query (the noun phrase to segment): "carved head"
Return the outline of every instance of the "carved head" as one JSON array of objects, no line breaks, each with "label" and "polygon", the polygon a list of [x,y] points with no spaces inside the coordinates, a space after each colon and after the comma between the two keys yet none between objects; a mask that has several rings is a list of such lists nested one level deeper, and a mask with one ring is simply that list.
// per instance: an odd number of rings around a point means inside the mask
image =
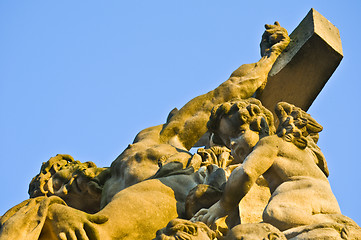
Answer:
[{"label": "carved head", "polygon": [[156,240],[212,240],[216,238],[216,234],[203,223],[201,222],[192,222],[188,220],[180,219],[173,219],[167,224],[166,228],[157,231],[156,236]]},{"label": "carved head", "polygon": [[233,156],[236,162],[242,162],[245,158],[253,149],[260,139],[273,133],[275,129],[273,120],[273,116],[271,112],[261,105],[261,101],[252,98],[233,102],[228,102],[220,105],[212,110],[211,117],[207,124],[208,130],[216,136],[214,139],[220,139],[221,143],[230,148]]},{"label": "carved head", "polygon": [[260,240],[258,239],[267,240],[286,240],[286,238],[284,234],[279,230],[273,226],[267,223],[255,223],[251,224],[242,224],[238,225],[231,229],[231,231],[226,235],[225,240]]},{"label": "carved head", "polygon": [[108,171],[104,168],[98,168],[93,162],[87,162],[83,163],[76,161],[69,155],[59,154],[55,157],[50,158],[47,162],[43,163],[39,174],[33,178],[29,186],[29,194],[31,198],[42,196],[50,196],[55,195],[63,199],[68,205],[77,209],[92,213],[99,211],[102,188]]}]

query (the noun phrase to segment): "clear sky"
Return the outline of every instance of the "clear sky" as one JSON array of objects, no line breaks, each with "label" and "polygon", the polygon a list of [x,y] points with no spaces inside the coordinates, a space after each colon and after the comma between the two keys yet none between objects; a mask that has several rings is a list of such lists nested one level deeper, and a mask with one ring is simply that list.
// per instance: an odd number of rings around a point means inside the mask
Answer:
[{"label": "clear sky", "polygon": [[78,0],[51,1],[37,0],[31,1],[1,0],[0,5],[0,178],[2,187],[0,202],[0,215],[13,206],[28,198],[27,192],[29,182],[39,171],[42,162],[59,153],[70,154],[77,160],[94,162],[99,166],[109,166],[142,129],[164,123],[169,112],[175,107],[181,108],[190,99],[213,89],[228,78],[229,74],[241,64],[256,62],[259,58],[259,44],[265,23],[273,23],[276,19],[291,33],[312,7],[318,11],[339,28],[343,45],[344,59],[308,112],[325,128],[320,135],[319,145],[326,157],[330,171],[329,180],[343,213],[361,224],[360,187],[361,159],[359,141],[361,135],[360,118],[360,96],[361,88],[359,50],[361,36],[359,27],[361,6],[361,1],[274,1],[215,1],[211,0],[153,1]]}]

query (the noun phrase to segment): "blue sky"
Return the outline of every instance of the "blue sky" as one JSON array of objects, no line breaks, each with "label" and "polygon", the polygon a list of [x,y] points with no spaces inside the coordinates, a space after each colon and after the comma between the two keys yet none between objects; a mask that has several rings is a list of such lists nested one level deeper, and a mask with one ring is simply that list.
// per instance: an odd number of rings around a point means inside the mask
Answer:
[{"label": "blue sky", "polygon": [[2,188],[0,210],[0,215],[13,206],[28,198],[27,191],[31,178],[37,174],[42,163],[58,153],[70,154],[77,160],[94,162],[99,166],[108,166],[134,138],[139,131],[147,127],[164,123],[169,111],[176,107],[180,108],[190,99],[213,89],[228,78],[231,72],[241,64],[255,62],[259,60],[259,44],[265,23],[272,23],[277,19],[290,33],[313,7],[339,28],[343,45],[344,59],[308,112],[325,128],[320,135],[319,144],[329,165],[331,186],[343,213],[361,224],[360,189],[360,175],[361,165],[359,139],[361,132],[359,125],[361,83],[359,53],[361,35],[359,29],[361,5],[360,1],[304,1],[291,4],[289,0],[272,3],[265,1],[188,1],[96,1],[92,0],[64,1],[18,1],[2,0],[0,5],[0,163]]}]

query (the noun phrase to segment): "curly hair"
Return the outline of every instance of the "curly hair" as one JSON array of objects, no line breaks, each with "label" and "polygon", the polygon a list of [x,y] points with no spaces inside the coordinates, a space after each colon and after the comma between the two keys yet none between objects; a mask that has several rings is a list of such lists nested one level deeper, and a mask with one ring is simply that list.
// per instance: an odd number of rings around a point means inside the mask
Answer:
[{"label": "curly hair", "polygon": [[196,236],[198,235],[200,230],[203,230],[211,240],[215,239],[216,238],[216,234],[202,222],[190,222],[192,221],[177,218],[172,220],[167,224],[166,228],[157,231],[155,240],[189,240],[193,239],[192,236]]},{"label": "curly hair", "polygon": [[79,161],[75,161],[72,156],[65,154],[57,154],[56,156],[51,158],[46,162],[43,163],[40,170],[40,173],[35,176],[30,183],[28,192],[31,198],[34,198],[40,196],[50,196],[54,194],[48,190],[44,188],[51,177],[55,175],[59,171],[65,168],[71,168],[74,173],[80,173],[89,178],[94,178],[95,174],[90,171],[85,171],[89,168],[93,168],[97,166],[92,162],[88,162],[82,163]]},{"label": "curly hair", "polygon": [[278,102],[275,108],[275,111],[280,123],[277,130],[277,135],[280,137],[284,137],[286,141],[291,141],[298,147],[302,149],[306,148],[308,144],[307,138],[312,140],[317,144],[318,137],[318,133],[322,131],[322,126],[307,113],[300,108],[288,103],[284,102]]},{"label": "curly hair", "polygon": [[291,142],[296,146],[301,149],[309,148],[314,155],[315,161],[317,165],[328,178],[329,172],[325,158],[320,149],[316,144],[319,137],[318,133],[322,131],[323,127],[314,119],[307,113],[300,108],[288,103],[284,102],[279,102],[276,106],[275,111],[280,123],[277,130],[276,134],[282,138],[286,141]]},{"label": "curly hair", "polygon": [[248,99],[227,102],[219,105],[213,108],[211,114],[210,118],[207,124],[208,130],[213,133],[216,133],[219,126],[220,122],[223,117],[228,117],[238,112],[239,114],[239,120],[241,125],[245,123],[250,123],[251,127],[255,125],[256,121],[259,121],[259,117],[263,117],[268,125],[268,129],[265,128],[267,135],[273,134],[275,131],[273,114],[269,110],[263,106],[260,101],[254,98],[250,98]]}]

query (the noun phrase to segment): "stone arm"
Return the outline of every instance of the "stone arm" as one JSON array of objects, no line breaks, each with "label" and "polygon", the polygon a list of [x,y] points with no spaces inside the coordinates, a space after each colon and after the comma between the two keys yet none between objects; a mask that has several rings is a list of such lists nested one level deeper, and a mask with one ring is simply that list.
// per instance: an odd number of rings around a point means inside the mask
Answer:
[{"label": "stone arm", "polygon": [[232,213],[232,212],[238,205],[241,200],[248,192],[256,181],[258,177],[267,171],[271,167],[278,153],[277,147],[269,143],[269,142],[264,138],[258,143],[253,151],[247,157],[242,165],[233,170],[227,182],[223,193],[221,199],[208,209],[202,209],[195,214],[191,220],[192,221],[201,221],[205,223],[214,230],[215,228],[215,221]]},{"label": "stone arm", "polygon": [[267,139],[261,139],[259,143],[242,164],[233,171],[228,180],[225,187],[224,192],[220,201],[220,205],[221,205],[227,213],[237,206],[241,200],[249,191],[258,178],[268,170],[273,164],[275,159],[276,159],[278,150],[276,146],[272,146]]},{"label": "stone arm", "polygon": [[[131,186],[117,193],[113,198],[113,200],[100,211],[94,214],[89,214],[67,206],[58,204],[53,204],[49,209],[40,240],[51,240],[55,239],[68,240],[111,240],[120,239],[124,240],[143,239],[154,239],[156,231],[166,226],[168,222],[178,216],[177,209],[177,202],[174,196],[174,191],[157,179],[152,179]],[[13,239],[26,239],[24,238],[10,238]]]},{"label": "stone arm", "polygon": [[191,100],[176,113],[163,128],[160,134],[160,138],[161,142],[171,144],[178,147],[182,147],[188,150],[194,145],[207,130],[206,124],[209,118],[212,108],[217,105],[235,99],[245,99],[251,97],[258,89],[263,88],[267,80],[268,74],[277,58],[284,49],[289,44],[289,38],[285,29],[279,26],[279,24],[273,25],[266,25],[266,29],[261,44],[261,50],[263,57],[256,63],[243,65],[233,72],[229,79],[213,90],[203,95],[197,97]]}]

